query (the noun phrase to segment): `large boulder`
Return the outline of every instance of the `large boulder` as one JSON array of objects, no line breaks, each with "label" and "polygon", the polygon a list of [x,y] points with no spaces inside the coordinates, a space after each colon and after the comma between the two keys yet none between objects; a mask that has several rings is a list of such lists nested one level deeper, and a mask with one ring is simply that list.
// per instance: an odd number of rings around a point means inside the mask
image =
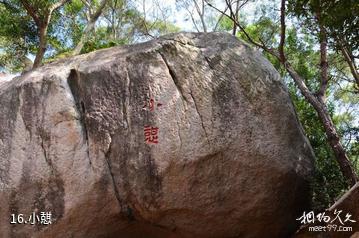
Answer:
[{"label": "large boulder", "polygon": [[[229,34],[212,33],[208,34],[181,33],[167,36],[141,44],[107,49],[49,64],[15,79],[0,85],[0,237],[228,237],[287,237],[298,228],[296,220],[309,205],[310,197],[309,180],[312,169],[313,153],[300,125],[287,91],[275,69],[261,54]],[[42,212],[52,212],[52,224],[9,224],[10,218],[22,214],[25,219]]]}]

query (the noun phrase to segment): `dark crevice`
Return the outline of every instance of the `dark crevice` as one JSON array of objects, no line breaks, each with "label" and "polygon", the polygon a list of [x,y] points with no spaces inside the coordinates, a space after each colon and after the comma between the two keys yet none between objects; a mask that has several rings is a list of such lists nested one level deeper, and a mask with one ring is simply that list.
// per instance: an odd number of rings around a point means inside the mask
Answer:
[{"label": "dark crevice", "polygon": [[80,117],[79,120],[80,123],[82,128],[83,138],[86,144],[87,148],[87,154],[89,161],[90,166],[92,166],[92,163],[90,155],[89,138],[88,133],[85,116],[86,114],[86,108],[84,103],[81,99],[81,89],[79,83],[80,76],[78,71],[74,69],[72,69],[70,73],[69,77],[67,81],[74,99],[76,107]]},{"label": "dark crevice", "polygon": [[81,122],[83,129],[84,138],[87,146],[87,153],[89,160],[90,165],[92,165],[91,158],[90,160],[89,143],[89,139],[87,127],[85,120],[85,118],[83,118],[86,112],[85,106],[82,100],[80,103],[82,111],[82,113],[80,117],[80,119],[79,121]]},{"label": "dark crevice", "polygon": [[136,218],[135,218],[133,209],[129,207],[127,207],[126,214],[127,219],[131,222],[137,221],[136,220]]},{"label": "dark crevice", "polygon": [[208,65],[211,70],[215,70],[213,66],[212,65],[211,60],[206,56],[204,56],[204,58]]},{"label": "dark crevice", "polygon": [[40,134],[40,141],[41,139],[40,145],[42,149],[42,150],[46,163],[50,166],[51,170],[53,169],[52,165],[52,161],[50,159],[48,155],[47,150],[45,147],[44,140],[44,139]]},{"label": "dark crevice", "polygon": [[112,151],[112,139],[111,137],[111,141],[108,149],[106,153],[105,154],[105,159],[108,167],[109,173],[111,177],[112,182],[114,191],[115,191],[115,195],[118,202],[121,208],[122,208],[122,204],[121,199],[119,195],[119,192],[117,188],[113,172],[112,171],[112,167],[110,162],[110,158]]},{"label": "dark crevice", "polygon": [[[51,172],[53,173],[53,169],[52,162],[49,157],[47,152],[49,149],[50,145],[44,143],[44,140],[46,140],[45,142],[50,143],[50,138],[49,134],[45,131],[46,103],[46,99],[48,98],[50,90],[50,86],[51,86],[49,81],[44,81],[41,85],[40,95],[44,96],[43,97],[42,99],[39,95],[39,99],[41,102],[41,123],[42,127],[38,128],[39,134],[41,141],[41,146],[43,151],[44,157],[47,163],[50,167],[51,168]],[[48,148],[46,150],[45,146]]]}]

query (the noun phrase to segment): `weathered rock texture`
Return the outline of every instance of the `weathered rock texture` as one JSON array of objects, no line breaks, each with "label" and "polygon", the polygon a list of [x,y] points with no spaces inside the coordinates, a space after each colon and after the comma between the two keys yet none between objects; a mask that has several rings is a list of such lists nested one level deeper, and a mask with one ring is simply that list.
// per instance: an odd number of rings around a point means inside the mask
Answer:
[{"label": "weathered rock texture", "polygon": [[[296,228],[296,219],[308,205],[309,198],[308,181],[312,168],[312,152],[300,126],[287,92],[274,68],[260,53],[227,34],[197,34],[183,33],[136,45],[103,50],[50,64],[0,86],[0,210],[0,237],[243,237],[288,237]],[[26,217],[44,211],[53,212],[53,225],[9,225],[10,215],[22,213]],[[144,125],[159,127],[158,144],[145,144]],[[152,111],[142,107],[151,97],[163,105]]]}]

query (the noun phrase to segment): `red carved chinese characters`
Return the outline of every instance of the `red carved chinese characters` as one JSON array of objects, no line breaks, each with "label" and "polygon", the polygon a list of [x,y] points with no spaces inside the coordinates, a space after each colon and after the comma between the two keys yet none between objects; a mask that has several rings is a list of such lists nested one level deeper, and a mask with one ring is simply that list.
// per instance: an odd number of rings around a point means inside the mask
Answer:
[{"label": "red carved chinese characters", "polygon": [[[145,126],[144,127],[144,132],[145,142],[148,144],[158,144],[158,133],[159,129],[160,128],[147,125]],[[142,108],[144,110],[152,112],[159,107],[163,105],[164,104],[159,103],[155,103],[155,101],[153,98],[149,98],[151,99],[147,102],[147,100]]]},{"label": "red carved chinese characters", "polygon": [[150,126],[145,126],[144,128],[144,132],[145,140],[147,144],[157,144],[158,142],[158,132],[159,128]]}]

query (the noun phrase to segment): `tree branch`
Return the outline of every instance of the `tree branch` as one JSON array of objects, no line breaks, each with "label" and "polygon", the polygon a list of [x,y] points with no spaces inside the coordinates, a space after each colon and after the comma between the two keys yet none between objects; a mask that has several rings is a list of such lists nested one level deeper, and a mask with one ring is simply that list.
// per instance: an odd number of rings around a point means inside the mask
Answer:
[{"label": "tree branch", "polygon": [[338,40],[340,49],[343,55],[345,60],[347,63],[354,78],[356,82],[358,88],[359,90],[359,75],[358,71],[354,62],[350,56],[346,48],[341,41],[342,40]]},{"label": "tree branch", "polygon": [[57,10],[59,8],[68,2],[72,1],[70,0],[61,0],[51,5],[49,9],[49,14],[51,15],[53,11]]},{"label": "tree branch", "polygon": [[[278,48],[280,52],[279,53],[265,46],[265,44],[259,38],[260,43],[257,42],[250,37],[245,30],[233,16],[233,12],[229,15],[220,10],[211,4],[207,0],[207,4],[211,7],[230,18],[241,30],[247,38],[249,42],[278,58],[280,62],[291,77],[292,78],[302,94],[311,105],[315,109],[324,128],[328,143],[329,143],[335,155],[336,160],[338,163],[341,171],[348,184],[353,185],[358,181],[358,177],[355,172],[345,150],[340,141],[340,137],[338,134],[332,119],[322,98],[317,96],[311,92],[305,83],[304,79],[302,78],[284,57],[285,29],[285,0],[282,0],[281,15],[281,44]],[[323,80],[328,80],[327,72],[326,49],[326,37],[321,37],[321,52],[322,56],[321,60],[326,63],[322,65],[321,70],[322,76],[322,86],[324,82]],[[228,5],[228,0],[226,0],[226,1]]]},{"label": "tree branch", "polygon": [[286,61],[284,52],[284,48],[286,31],[285,16],[285,6],[286,0],[282,0],[281,2],[281,6],[280,13],[281,11],[280,18],[281,30],[280,37],[280,41],[278,49],[280,58],[280,60],[283,64]]},{"label": "tree branch", "polygon": [[97,20],[101,14],[104,8],[109,0],[102,0],[99,6],[95,12],[95,13],[91,15],[91,20],[93,21],[97,21]]},{"label": "tree branch", "polygon": [[320,51],[320,72],[321,84],[319,89],[317,93],[316,93],[319,98],[324,102],[325,102],[326,98],[326,91],[328,84],[329,79],[328,76],[328,71],[327,50],[327,36],[326,31],[321,21],[321,13],[319,8],[316,13],[316,16],[319,27],[319,31]]},{"label": "tree branch", "polygon": [[30,3],[26,0],[20,0],[22,5],[23,5],[26,10],[28,13],[33,19],[38,27],[42,25],[42,22],[40,18],[36,13],[36,11]]},{"label": "tree branch", "polygon": [[191,12],[189,8],[186,8],[186,10],[189,14],[191,18],[193,24],[196,29],[197,32],[201,32],[200,31],[194,18],[193,13],[194,12]]},{"label": "tree branch", "polygon": [[[221,20],[222,20],[223,16],[225,16],[225,15],[221,13],[221,15],[217,21],[213,30],[214,31],[216,31]],[[222,12],[226,12],[228,8],[228,6],[226,6],[225,10]]]},{"label": "tree branch", "polygon": [[[223,15],[227,17],[233,21],[244,34],[249,42],[258,47],[261,48],[271,54],[276,57],[278,57],[278,55],[271,49],[267,47],[263,44],[259,43],[252,39],[249,35],[245,30],[243,26],[235,19],[230,15],[229,15],[223,11],[219,9],[206,0],[205,0],[208,5],[209,6],[221,13]],[[227,7],[230,9],[231,9],[229,6]]]},{"label": "tree branch", "polygon": [[204,0],[202,2],[202,12],[200,6],[198,5],[197,0],[193,0],[194,5],[198,15],[199,15],[202,26],[203,32],[207,32],[207,28],[206,24],[204,20]]},{"label": "tree branch", "polygon": [[[72,55],[79,55],[86,42],[89,34],[95,27],[95,24],[98,19],[100,16],[104,8],[109,0],[102,0],[99,6],[96,10],[94,14],[91,15],[90,20],[87,24],[81,37],[79,42],[76,46],[72,53]],[[64,0],[66,1],[68,0]]]}]

